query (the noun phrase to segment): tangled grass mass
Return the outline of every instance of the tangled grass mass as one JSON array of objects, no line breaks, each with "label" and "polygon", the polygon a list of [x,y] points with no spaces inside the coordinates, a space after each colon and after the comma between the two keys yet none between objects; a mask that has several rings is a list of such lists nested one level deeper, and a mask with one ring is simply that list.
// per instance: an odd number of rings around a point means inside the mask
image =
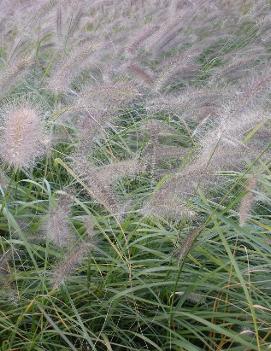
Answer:
[{"label": "tangled grass mass", "polygon": [[0,305],[0,351],[144,351],[271,351],[271,9],[270,0],[0,0]]}]

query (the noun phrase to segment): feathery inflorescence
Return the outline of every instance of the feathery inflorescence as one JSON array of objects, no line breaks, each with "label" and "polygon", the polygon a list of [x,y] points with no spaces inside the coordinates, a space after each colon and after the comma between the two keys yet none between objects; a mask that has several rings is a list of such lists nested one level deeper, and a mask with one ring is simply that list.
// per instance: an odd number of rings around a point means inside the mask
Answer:
[{"label": "feathery inflorescence", "polygon": [[173,191],[168,191],[165,187],[165,189],[157,191],[157,193],[154,193],[151,197],[145,204],[141,211],[144,216],[150,217],[163,218],[172,220],[179,220],[182,218],[186,218],[190,219],[195,216],[195,212],[191,209],[185,205],[185,204],[178,196],[174,196]]},{"label": "feathery inflorescence", "polygon": [[0,84],[1,98],[5,95],[21,81],[28,72],[30,70],[32,63],[33,65],[33,60],[30,58],[25,58],[23,57],[14,62],[10,62],[5,65],[0,72]]},{"label": "feathery inflorescence", "polygon": [[244,196],[241,201],[239,209],[239,222],[242,227],[247,221],[249,217],[252,207],[254,203],[255,199],[253,192],[255,189],[257,185],[257,177],[255,176],[251,176],[247,181],[246,187],[245,190],[246,192]]},{"label": "feathery inflorescence", "polygon": [[7,251],[0,255],[0,275],[5,275],[9,274],[10,269],[9,268],[9,262],[12,256],[12,255],[11,251]]},{"label": "feathery inflorescence", "polygon": [[32,104],[23,102],[13,106],[12,105],[3,109],[2,118],[3,127],[0,133],[0,141],[1,145],[0,154],[1,159],[8,165],[18,169],[27,168],[33,166],[37,160],[45,154],[50,144],[50,140],[45,128],[44,121],[39,110]]},{"label": "feathery inflorescence", "polygon": [[69,252],[63,261],[62,260],[52,273],[52,279],[53,289],[58,289],[65,280],[71,275],[78,265],[80,265],[86,257],[89,252],[95,247],[92,243],[83,241],[85,242],[80,243]]},{"label": "feathery inflorescence", "polygon": [[125,204],[119,201],[118,198],[113,189],[116,182],[123,177],[130,176],[134,177],[145,170],[145,164],[143,164],[137,159],[133,159],[116,162],[102,166],[97,166],[93,165],[84,157],[77,156],[73,160],[72,165],[82,182],[86,184],[85,188],[91,196],[94,199],[106,209],[110,213],[116,216],[121,216],[122,210],[125,206]]},{"label": "feathery inflorescence", "polygon": [[186,237],[180,245],[180,246],[176,252],[176,256],[177,256],[179,260],[184,260],[189,253],[193,246],[196,240],[201,233],[203,228],[203,227],[202,225],[194,229],[189,233],[188,233]]},{"label": "feathery inflorescence", "polygon": [[50,205],[49,212],[43,224],[43,231],[47,239],[59,247],[65,247],[71,244],[75,239],[75,235],[71,227],[70,218],[71,210],[70,212],[71,205],[71,201],[70,197],[66,194],[60,194]]},{"label": "feathery inflorescence", "polygon": [[117,198],[112,190],[112,188],[105,183],[99,176],[96,167],[92,167],[86,157],[75,157],[73,161],[73,167],[76,171],[81,181],[83,181],[86,186],[85,188],[91,197],[104,207],[108,212],[115,215],[119,212],[119,208],[120,204],[118,202]]},{"label": "feathery inflorescence", "polygon": [[119,179],[120,179],[127,176],[131,176],[135,177],[138,173],[144,172],[144,167],[145,165],[141,163],[138,159],[131,159],[129,160],[121,161],[112,163],[104,166],[101,166],[97,168],[97,172],[105,184],[110,185],[111,185]]},{"label": "feathery inflorescence", "polygon": [[7,250],[0,254],[0,285],[1,283],[0,294],[1,298],[4,298],[8,304],[12,303],[13,304],[18,302],[18,293],[14,288],[12,285],[12,277],[11,279],[12,271],[12,262],[13,254],[11,250]]},{"label": "feathery inflorescence", "polygon": [[84,216],[82,220],[85,230],[85,235],[84,239],[80,242],[74,242],[75,245],[69,248],[65,255],[64,259],[56,266],[52,273],[51,282],[52,280],[53,289],[57,289],[60,288],[61,284],[65,282],[69,277],[76,269],[87,257],[90,252],[94,250],[97,245],[94,228],[94,224],[90,216]]},{"label": "feathery inflorescence", "polygon": [[[168,216],[171,212],[171,207],[177,197],[185,203],[188,198],[196,194],[198,189],[207,190],[210,185],[218,184],[223,178],[219,176],[219,172],[230,170],[240,170],[260,155],[265,143],[261,138],[262,134],[258,132],[254,138],[246,140],[246,134],[258,125],[266,122],[269,116],[263,111],[255,111],[249,110],[246,112],[241,112],[237,111],[225,111],[223,115],[220,119],[217,126],[206,133],[200,138],[200,147],[192,162],[185,167],[182,171],[177,172],[172,176],[169,179],[153,197],[152,202],[156,199],[163,198],[163,194],[166,194],[167,199],[172,199],[172,201],[167,201],[169,208],[169,212],[164,214]],[[255,138],[259,136],[259,143]],[[161,203],[161,199],[157,201]]]}]

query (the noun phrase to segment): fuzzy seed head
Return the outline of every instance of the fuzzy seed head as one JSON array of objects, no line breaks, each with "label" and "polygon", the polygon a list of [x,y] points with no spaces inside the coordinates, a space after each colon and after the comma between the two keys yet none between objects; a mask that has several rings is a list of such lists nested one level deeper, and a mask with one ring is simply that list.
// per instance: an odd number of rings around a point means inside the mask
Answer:
[{"label": "fuzzy seed head", "polygon": [[65,247],[74,240],[74,235],[71,229],[69,221],[70,209],[71,203],[70,205],[70,200],[66,195],[62,195],[58,197],[58,198],[55,204],[51,206],[45,223],[44,224],[43,228],[47,238],[57,246],[61,247]]},{"label": "fuzzy seed head", "polygon": [[38,111],[33,106],[25,104],[20,105],[7,111],[4,116],[3,128],[0,134],[0,144],[1,142],[0,155],[1,159],[10,166],[20,169],[27,168],[34,165],[38,158],[45,154],[48,144],[48,136],[46,135],[41,117]]}]

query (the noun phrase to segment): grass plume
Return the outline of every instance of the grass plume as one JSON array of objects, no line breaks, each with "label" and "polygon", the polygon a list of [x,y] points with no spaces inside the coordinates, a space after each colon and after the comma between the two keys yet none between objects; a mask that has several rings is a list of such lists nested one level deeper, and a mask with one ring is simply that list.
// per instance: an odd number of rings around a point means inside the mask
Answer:
[{"label": "grass plume", "polygon": [[45,233],[48,240],[52,242],[57,246],[64,247],[70,244],[76,238],[71,228],[70,219],[71,210],[70,212],[71,200],[67,195],[62,194],[57,197],[57,199],[51,203],[49,212],[45,221],[43,224],[43,230]]},{"label": "grass plume", "polygon": [[44,125],[41,114],[37,108],[28,103],[23,102],[17,105],[6,107],[2,113],[2,119],[3,125],[0,137],[1,148],[0,155],[3,161],[10,166],[20,169],[33,166],[37,160],[45,154],[50,143],[50,140]]},{"label": "grass plume", "polygon": [[57,267],[56,267],[52,273],[52,281],[53,289],[59,289],[62,283],[63,284],[75,270],[83,261],[86,257],[86,256],[93,248],[93,244],[88,242],[81,242],[76,246],[72,248],[63,261],[61,261]]}]

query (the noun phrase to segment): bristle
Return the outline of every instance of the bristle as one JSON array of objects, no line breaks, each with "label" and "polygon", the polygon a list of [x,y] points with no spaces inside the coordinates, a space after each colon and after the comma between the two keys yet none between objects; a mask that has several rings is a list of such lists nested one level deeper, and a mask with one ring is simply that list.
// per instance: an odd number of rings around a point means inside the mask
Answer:
[{"label": "bristle", "polygon": [[148,85],[152,84],[154,81],[154,79],[151,74],[141,67],[136,63],[130,63],[128,66],[128,70],[133,74],[135,78],[142,82],[147,84]]},{"label": "bristle", "polygon": [[30,68],[33,61],[31,58],[23,58],[15,62],[11,62],[4,67],[4,68],[0,73],[0,92],[1,90],[0,96],[3,96],[3,92],[8,93],[10,90],[12,88],[25,76]]},{"label": "bristle", "polygon": [[120,81],[114,82],[106,82],[100,83],[96,85],[84,86],[81,92],[78,96],[75,102],[71,107],[72,111],[86,111],[91,114],[103,116],[101,114],[110,112],[111,117],[115,111],[124,107],[139,95],[138,89],[133,85],[129,82],[118,80]]},{"label": "bristle", "polygon": [[61,262],[59,264],[52,273],[52,281],[53,289],[59,289],[61,285],[74,271],[77,267],[77,266],[81,264],[86,257],[89,252],[95,247],[92,243],[84,241],[72,249],[65,259]]},{"label": "bristle", "polygon": [[239,211],[239,220],[240,226],[243,226],[247,221],[253,205],[254,203],[254,198],[253,189],[254,191],[257,185],[257,176],[253,176],[248,179],[246,186],[246,193],[242,199],[240,204]]},{"label": "bristle", "polygon": [[172,192],[167,191],[167,189],[161,189],[156,192],[144,206],[141,211],[144,216],[151,217],[155,217],[159,219],[164,218],[175,221],[179,222],[183,218],[192,218],[195,214],[194,212],[184,205],[184,203]]},{"label": "bristle", "polygon": [[148,148],[144,150],[144,157],[145,163],[151,162],[155,165],[157,165],[162,161],[168,161],[174,159],[179,159],[185,155],[187,151],[184,148],[175,146],[161,145],[152,145],[150,144]]},{"label": "bristle", "polygon": [[134,54],[135,54],[136,50],[141,46],[144,41],[159,29],[159,26],[157,25],[146,25],[144,29],[142,31],[142,28],[138,34],[135,34],[135,36],[133,39],[132,43],[128,44],[128,49],[129,53]]},{"label": "bristle", "polygon": [[77,173],[79,177],[86,185],[86,189],[91,197],[104,207],[108,212],[115,215],[118,213],[120,204],[119,204],[117,199],[114,193],[111,188],[108,184],[104,183],[102,178],[98,174],[96,167],[91,167],[90,161],[89,163],[85,156],[79,156],[75,155],[73,159],[73,166]]},{"label": "bristle", "polygon": [[50,204],[50,209],[46,219],[43,225],[43,230],[48,240],[55,244],[55,245],[60,247],[64,247],[71,244],[75,240],[75,236],[71,228],[69,220],[70,220],[70,211],[71,201],[69,197],[64,195],[59,195],[54,203]]},{"label": "bristle", "polygon": [[12,252],[11,251],[7,251],[0,255],[0,274],[5,275],[9,274],[10,269],[9,268],[9,262],[12,256]]},{"label": "bristle", "polygon": [[79,50],[75,50],[68,55],[61,54],[59,59],[54,69],[51,74],[50,78],[48,80],[47,85],[48,89],[56,93],[62,93],[66,92],[69,88],[72,82],[81,71],[89,65],[89,61],[88,60],[93,52],[94,46],[87,45]]},{"label": "bristle", "polygon": [[94,234],[95,236],[94,228],[94,224],[90,217],[88,216],[85,220],[84,222],[86,230],[86,234],[87,234],[89,238],[93,238]]},{"label": "bristle", "polygon": [[104,184],[111,185],[119,179],[126,176],[135,176],[141,172],[144,172],[145,168],[145,166],[143,163],[136,159],[133,159],[129,160],[121,161],[109,164],[110,165],[101,166],[97,168],[97,172],[99,177],[103,182]]},{"label": "bristle", "polygon": [[204,304],[206,301],[206,296],[202,294],[194,293],[186,293],[182,291],[178,292],[176,292],[176,295],[180,295],[181,296],[185,295],[185,299],[190,302],[194,304]]},{"label": "bristle", "polygon": [[176,256],[177,256],[179,260],[184,260],[192,248],[194,244],[195,241],[201,233],[202,231],[202,226],[199,227],[191,231],[180,245],[177,251],[176,252]]},{"label": "bristle", "polygon": [[0,171],[0,187],[3,188],[1,189],[5,191],[9,183],[9,179],[8,178],[4,172]]},{"label": "bristle", "polygon": [[150,136],[152,138],[156,136],[171,135],[177,134],[175,129],[164,122],[159,120],[154,119],[150,119],[141,125],[141,128],[143,132],[147,132]]},{"label": "bristle", "polygon": [[171,78],[173,78],[175,85],[179,74],[182,80],[187,79],[193,78],[198,71],[200,67],[199,65],[195,63],[196,59],[199,54],[200,50],[198,49],[194,49],[192,50],[187,50],[183,55],[172,58],[163,62],[161,62],[161,67],[164,67],[158,78],[156,80],[154,84],[153,88],[155,92],[160,92],[168,85],[172,85]]}]

